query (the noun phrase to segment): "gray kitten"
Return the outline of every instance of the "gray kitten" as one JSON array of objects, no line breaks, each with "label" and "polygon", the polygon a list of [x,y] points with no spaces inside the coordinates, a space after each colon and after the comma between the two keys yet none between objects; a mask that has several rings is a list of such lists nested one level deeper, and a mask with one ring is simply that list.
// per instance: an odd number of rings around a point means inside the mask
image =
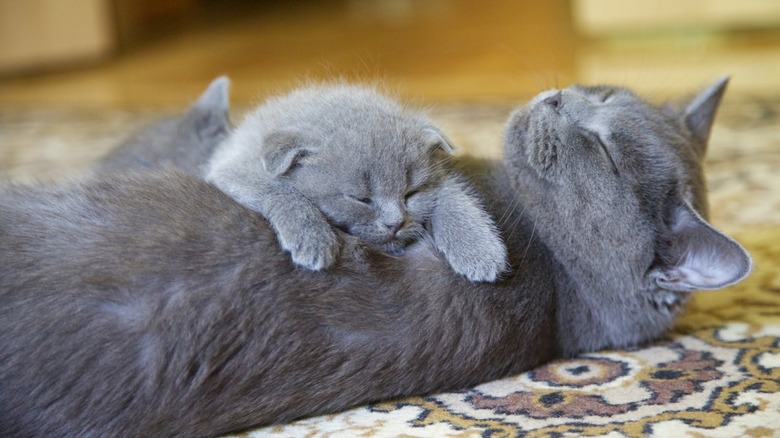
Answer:
[{"label": "gray kitten", "polygon": [[513,275],[494,283],[472,283],[451,271],[427,240],[412,245],[404,257],[390,257],[345,234],[342,256],[327,273],[295,269],[266,221],[199,177],[167,171],[129,176],[100,175],[74,185],[0,189],[0,435],[6,437],[207,436],[339,410],[367,402],[461,388],[522,371],[555,358],[603,348],[621,348],[654,340],[671,325],[692,289],[716,289],[741,281],[751,270],[751,259],[741,246],[706,223],[706,199],[701,168],[710,127],[727,82],[719,81],[682,106],[651,106],[621,87],[574,87],[544,94],[514,114],[507,123],[504,162],[458,160],[503,226]]},{"label": "gray kitten", "polygon": [[313,271],[331,266],[336,258],[340,245],[334,226],[390,253],[399,253],[409,242],[429,236],[454,270],[473,281],[494,281],[506,267],[506,249],[491,218],[487,215],[468,187],[447,164],[452,148],[432,122],[367,87],[350,85],[307,86],[283,96],[270,99],[247,117],[215,151],[208,165],[207,179],[242,204],[264,216],[275,229],[283,249],[290,252],[295,263]]},{"label": "gray kitten", "polygon": [[194,175],[202,175],[204,166],[218,144],[227,136],[230,129],[228,91],[229,81],[227,77],[219,77],[213,81],[193,105],[182,116],[170,118],[143,128],[132,135],[95,165],[95,170],[108,173],[133,169],[155,169],[167,167],[174,167]]}]

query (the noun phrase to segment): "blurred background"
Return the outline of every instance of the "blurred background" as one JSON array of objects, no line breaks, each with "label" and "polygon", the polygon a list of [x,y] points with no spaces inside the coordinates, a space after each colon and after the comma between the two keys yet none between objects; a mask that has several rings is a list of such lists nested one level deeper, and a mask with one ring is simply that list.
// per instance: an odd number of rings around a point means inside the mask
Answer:
[{"label": "blurred background", "polygon": [[629,85],[651,96],[661,97],[686,92],[727,74],[732,75],[730,94],[780,95],[780,0],[656,0],[649,2],[614,0],[282,0],[0,0],[0,107],[39,106],[119,107],[180,106],[194,99],[215,76],[226,74],[232,79],[231,99],[235,105],[247,104],[305,81],[339,77],[368,81],[378,80],[404,97],[426,102],[515,102],[547,88],[578,82],[605,82]]}]

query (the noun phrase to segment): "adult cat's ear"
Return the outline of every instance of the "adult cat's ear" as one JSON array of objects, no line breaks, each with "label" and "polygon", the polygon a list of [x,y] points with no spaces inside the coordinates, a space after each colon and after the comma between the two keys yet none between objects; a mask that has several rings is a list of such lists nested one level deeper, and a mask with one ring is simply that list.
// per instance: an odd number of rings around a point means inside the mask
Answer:
[{"label": "adult cat's ear", "polygon": [[454,149],[451,143],[442,132],[441,133],[438,129],[431,127],[423,129],[423,133],[425,137],[425,140],[431,149],[432,150],[440,150],[449,155],[454,154]]},{"label": "adult cat's ear", "polygon": [[710,133],[719,105],[726,90],[729,81],[729,77],[722,77],[705,89],[692,99],[685,110],[684,118],[687,125],[695,137],[701,150],[699,152],[703,154],[705,152]]},{"label": "adult cat's ear", "polygon": [[267,172],[275,177],[281,176],[287,173],[300,163],[300,160],[306,156],[316,151],[309,141],[299,134],[285,131],[279,131],[268,134],[263,141],[263,164]]},{"label": "adult cat's ear", "polygon": [[207,89],[189,109],[185,119],[194,125],[195,130],[201,138],[226,134],[229,129],[229,79],[225,76],[220,76],[211,82]]},{"label": "adult cat's ear", "polygon": [[678,200],[669,211],[663,238],[656,249],[657,265],[650,270],[648,274],[655,283],[662,288],[675,291],[691,291],[699,289],[709,290],[718,289],[737,283],[746,277],[752,271],[752,259],[745,249],[737,242],[714,229],[683,201]]}]

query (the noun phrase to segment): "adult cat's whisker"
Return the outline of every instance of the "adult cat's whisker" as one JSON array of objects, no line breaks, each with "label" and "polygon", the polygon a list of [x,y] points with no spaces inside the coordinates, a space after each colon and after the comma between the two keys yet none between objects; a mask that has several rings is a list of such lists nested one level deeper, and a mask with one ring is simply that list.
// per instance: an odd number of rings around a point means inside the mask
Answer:
[{"label": "adult cat's whisker", "polygon": [[510,241],[514,234],[516,229],[517,229],[519,223],[522,218],[527,206],[524,205],[523,208],[509,227],[505,227],[510,230],[510,234],[506,237],[506,241]]},{"label": "adult cat's whisker", "polygon": [[[524,261],[536,235],[536,229],[538,217],[534,221],[531,232],[528,239],[528,242],[520,259],[517,266],[523,266]],[[510,281],[511,288],[518,284],[516,283],[523,277],[522,273],[522,269],[513,269],[515,273]]]},{"label": "adult cat's whisker", "polygon": [[529,249],[534,239],[537,225],[538,217],[538,215],[534,220],[534,221],[528,242],[522,256],[520,260],[520,262],[521,266],[524,261],[525,261],[525,256],[526,258]]},{"label": "adult cat's whisker", "polygon": [[499,220],[496,222],[500,226],[504,226],[505,222],[509,218],[510,212],[514,211],[515,208],[520,201],[519,197],[515,193],[511,193],[512,199]]},{"label": "adult cat's whisker", "polygon": [[676,268],[678,268],[683,265],[688,258],[689,256],[690,250],[686,249],[678,258],[678,259],[674,266]]}]

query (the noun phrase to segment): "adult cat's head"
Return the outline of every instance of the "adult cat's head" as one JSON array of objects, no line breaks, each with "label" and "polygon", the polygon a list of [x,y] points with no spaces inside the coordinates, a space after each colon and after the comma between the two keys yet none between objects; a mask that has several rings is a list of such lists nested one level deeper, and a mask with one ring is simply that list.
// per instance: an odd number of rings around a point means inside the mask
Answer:
[{"label": "adult cat's head", "polygon": [[[327,85],[302,88],[287,95],[271,100],[237,130],[236,134],[246,126],[251,129],[252,135],[263,134],[261,139],[242,139],[248,144],[262,142],[264,168],[276,177],[292,185],[316,205],[333,225],[372,244],[383,245],[407,239],[422,231],[421,223],[426,221],[435,201],[434,191],[442,179],[442,163],[452,151],[451,146],[440,131],[424,116],[401,105],[370,87],[354,85]],[[264,129],[256,129],[255,122],[264,125]]]},{"label": "adult cat's head", "polygon": [[[739,244],[715,230],[706,222],[707,206],[701,166],[714,116],[728,81],[722,79],[682,105],[653,106],[625,88],[606,86],[573,86],[540,94],[527,106],[515,112],[507,124],[505,152],[506,163],[517,185],[527,190],[539,233],[546,240],[577,283],[593,290],[610,289],[629,295],[642,295],[659,311],[672,314],[687,292],[698,289],[718,289],[735,283],[747,276],[753,266],[750,257]],[[622,301],[621,294],[616,294],[611,300]]]}]

